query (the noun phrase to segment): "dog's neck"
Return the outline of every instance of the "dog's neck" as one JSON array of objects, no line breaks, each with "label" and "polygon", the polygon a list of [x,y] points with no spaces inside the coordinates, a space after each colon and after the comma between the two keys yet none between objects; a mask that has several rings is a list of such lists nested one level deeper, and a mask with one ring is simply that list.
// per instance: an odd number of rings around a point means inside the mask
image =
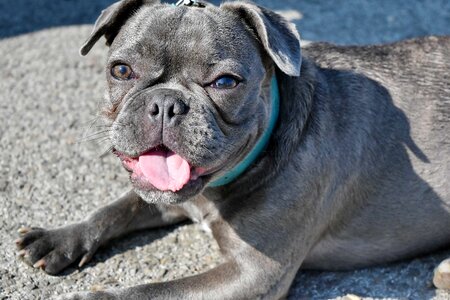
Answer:
[{"label": "dog's neck", "polygon": [[313,100],[316,90],[317,78],[317,67],[305,59],[302,64],[301,77],[290,77],[278,70],[276,72],[280,98],[280,107],[278,118],[266,148],[240,176],[233,181],[223,186],[207,188],[206,194],[215,194],[217,191],[222,197],[228,195],[240,195],[243,193],[250,193],[265,183],[271,178],[273,179],[283,166],[290,161],[291,156],[296,150],[304,135],[313,105]]},{"label": "dog's neck", "polygon": [[230,183],[235,180],[243,173],[261,156],[263,152],[267,147],[271,138],[273,131],[278,120],[280,101],[280,97],[278,84],[277,79],[275,74],[271,78],[270,92],[271,112],[269,118],[268,125],[255,145],[250,152],[246,155],[242,161],[241,161],[229,171],[225,174],[219,178],[207,185],[211,187],[216,187],[223,186]]}]

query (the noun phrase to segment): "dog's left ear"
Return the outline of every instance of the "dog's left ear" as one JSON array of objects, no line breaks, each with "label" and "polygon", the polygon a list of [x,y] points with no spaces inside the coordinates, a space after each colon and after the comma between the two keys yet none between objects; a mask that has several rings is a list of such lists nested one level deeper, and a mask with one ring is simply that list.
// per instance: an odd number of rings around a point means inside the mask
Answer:
[{"label": "dog's left ear", "polygon": [[281,71],[290,76],[300,76],[301,56],[300,39],[299,34],[294,25],[286,20],[281,16],[276,13],[262,7],[257,6],[247,2],[229,2],[221,5],[222,9],[228,10],[238,15],[251,30],[254,31],[263,47]]},{"label": "dog's left ear", "polygon": [[84,56],[88,53],[97,41],[104,35],[107,41],[107,45],[110,45],[121,28],[130,17],[142,6],[147,5],[151,5],[159,3],[159,0],[122,0],[111,5],[101,12],[101,14],[96,21],[92,32],[89,37],[80,49],[80,54]]}]

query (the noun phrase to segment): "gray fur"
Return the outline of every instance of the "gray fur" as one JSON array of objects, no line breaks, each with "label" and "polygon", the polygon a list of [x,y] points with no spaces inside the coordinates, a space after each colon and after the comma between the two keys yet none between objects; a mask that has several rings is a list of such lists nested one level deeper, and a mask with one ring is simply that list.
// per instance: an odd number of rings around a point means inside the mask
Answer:
[{"label": "gray fur", "polygon": [[[450,174],[450,75],[450,37],[427,37],[387,45],[358,47],[341,47],[322,43],[308,45],[300,55],[298,35],[288,23],[274,13],[245,2],[224,3],[220,8],[209,5],[205,8],[175,7],[138,1],[125,1],[105,11],[82,51],[85,55],[101,35],[107,35],[111,47],[106,69],[109,87],[103,111],[112,129],[111,140],[115,148],[129,155],[137,155],[163,142],[196,166],[202,166],[213,171],[175,193],[159,191],[139,186],[81,223],[53,230],[36,229],[28,231],[19,242],[19,248],[26,250],[28,262],[35,263],[51,251],[44,268],[47,273],[56,273],[83,255],[82,263],[91,258],[97,248],[111,239],[135,230],[172,224],[187,218],[208,224],[226,259],[225,263],[203,274],[168,282],[143,285],[120,290],[66,295],[62,299],[276,299],[285,296],[298,268],[346,269],[387,262],[423,253],[450,245],[450,196],[447,178]],[[206,187],[207,183],[225,173],[247,154],[266,127],[270,111],[269,80],[275,72],[281,93],[280,117],[267,149],[250,168],[234,182],[219,188]],[[148,110],[155,102],[166,110],[165,102],[182,101],[190,110],[167,121],[148,120]],[[219,92],[206,87],[221,72],[236,72],[244,78],[243,83],[232,91]],[[140,75],[137,80],[118,82],[111,78],[109,71],[116,61],[127,61]],[[135,13],[129,14],[130,4]]]}]

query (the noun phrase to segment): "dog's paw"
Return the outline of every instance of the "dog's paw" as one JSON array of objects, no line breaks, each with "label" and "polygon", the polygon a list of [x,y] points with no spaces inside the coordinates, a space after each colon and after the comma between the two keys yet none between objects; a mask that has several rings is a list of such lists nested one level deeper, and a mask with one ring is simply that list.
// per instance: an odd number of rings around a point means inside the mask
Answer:
[{"label": "dog's paw", "polygon": [[86,223],[79,223],[52,230],[48,230],[41,228],[32,228],[24,227],[19,230],[20,238],[15,241],[17,247],[19,251],[18,256],[22,257],[26,262],[36,268],[40,268],[50,274],[56,274],[79,258],[84,255],[80,262],[79,266],[83,265],[91,258],[98,247],[93,236],[89,231]]},{"label": "dog's paw", "polygon": [[435,269],[433,281],[434,284],[437,288],[442,289],[450,290],[450,258],[449,258],[440,263],[438,267]]},{"label": "dog's paw", "polygon": [[76,293],[71,293],[55,297],[53,300],[115,300],[119,299],[112,293],[106,292],[74,292]]}]

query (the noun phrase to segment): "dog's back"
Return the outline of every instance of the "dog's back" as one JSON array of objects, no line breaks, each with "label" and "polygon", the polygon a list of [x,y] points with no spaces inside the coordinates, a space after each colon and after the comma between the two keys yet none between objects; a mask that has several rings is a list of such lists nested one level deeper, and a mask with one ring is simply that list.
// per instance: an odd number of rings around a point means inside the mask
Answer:
[{"label": "dog's back", "polygon": [[449,151],[450,113],[450,36],[442,37],[436,37],[432,36],[383,45],[365,46],[337,46],[325,43],[314,43],[307,46],[304,50],[305,55],[323,68],[338,70],[349,70],[363,75],[380,83],[389,93],[395,106],[402,110],[410,121],[412,129],[411,133],[416,143],[421,143],[425,147],[431,142],[430,137],[445,150]]},{"label": "dog's back", "polygon": [[[432,250],[450,244],[450,185],[448,180],[450,170],[450,37],[426,37],[387,45],[342,47],[323,43],[313,43],[303,49],[304,56],[313,61],[321,68],[329,94],[327,105],[339,126],[350,128],[342,137],[350,139],[361,148],[366,162],[359,165],[362,170],[359,176],[360,189],[355,193],[356,197],[364,197],[360,210],[348,212],[346,217],[315,247],[305,263],[305,267],[330,268],[331,264],[337,268],[346,268],[397,259]],[[349,153],[355,150],[349,148]]]}]

